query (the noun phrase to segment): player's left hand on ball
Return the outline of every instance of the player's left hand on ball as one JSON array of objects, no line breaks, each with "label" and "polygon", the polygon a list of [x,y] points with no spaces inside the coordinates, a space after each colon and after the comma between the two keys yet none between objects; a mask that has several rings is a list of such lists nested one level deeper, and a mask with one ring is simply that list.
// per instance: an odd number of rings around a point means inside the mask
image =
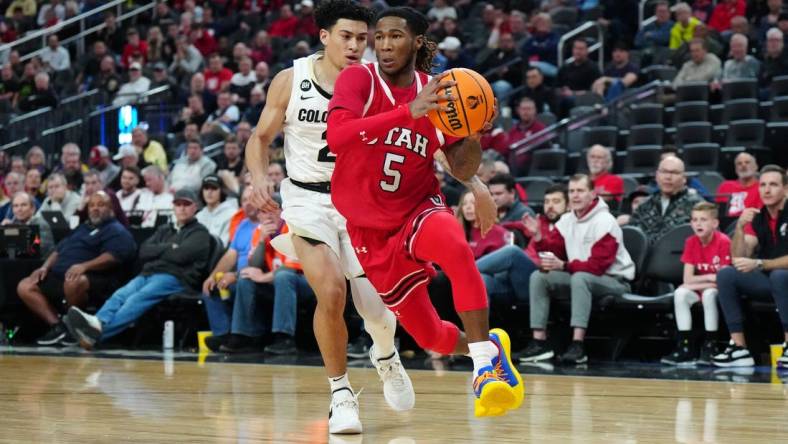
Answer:
[{"label": "player's left hand on ball", "polygon": [[417,119],[428,114],[429,111],[440,109],[446,111],[447,107],[441,105],[437,102],[444,101],[453,101],[457,99],[449,94],[441,94],[448,88],[453,86],[457,83],[449,80],[443,81],[444,73],[432,78],[424,87],[416,97],[409,105],[410,114],[413,119]]}]

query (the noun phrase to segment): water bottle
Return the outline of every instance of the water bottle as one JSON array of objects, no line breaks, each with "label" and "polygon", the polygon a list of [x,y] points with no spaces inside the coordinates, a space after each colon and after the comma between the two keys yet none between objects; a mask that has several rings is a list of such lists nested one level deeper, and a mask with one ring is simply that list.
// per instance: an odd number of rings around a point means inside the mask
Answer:
[{"label": "water bottle", "polygon": [[164,324],[163,335],[163,341],[162,339],[164,349],[169,350],[173,349],[174,345],[174,322],[170,320],[166,320]]}]

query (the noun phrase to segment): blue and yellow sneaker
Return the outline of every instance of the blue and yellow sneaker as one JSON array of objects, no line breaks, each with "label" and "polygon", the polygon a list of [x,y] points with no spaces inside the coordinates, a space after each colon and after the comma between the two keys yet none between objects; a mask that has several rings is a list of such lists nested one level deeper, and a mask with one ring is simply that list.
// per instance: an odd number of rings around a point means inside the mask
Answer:
[{"label": "blue and yellow sneaker", "polygon": [[474,378],[473,385],[474,393],[476,397],[474,407],[474,412],[476,417],[493,416],[501,416],[517,402],[517,398],[515,392],[505,379],[491,366],[480,369],[479,374]]},{"label": "blue and yellow sneaker", "polygon": [[524,398],[524,384],[520,374],[511,359],[511,343],[508,334],[503,330],[499,328],[490,330],[490,340],[495,344],[500,353],[491,360],[496,373],[510,385],[514,392],[516,401],[509,409],[516,409],[520,407]]}]

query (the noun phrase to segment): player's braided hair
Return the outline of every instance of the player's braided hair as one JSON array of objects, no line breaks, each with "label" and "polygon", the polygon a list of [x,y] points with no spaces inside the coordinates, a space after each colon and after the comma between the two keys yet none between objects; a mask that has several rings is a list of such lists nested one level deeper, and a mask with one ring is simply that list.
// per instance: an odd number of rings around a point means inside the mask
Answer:
[{"label": "player's braided hair", "polygon": [[426,17],[416,10],[410,7],[395,7],[383,11],[376,17],[376,22],[385,17],[398,17],[406,20],[407,26],[414,36],[422,36],[423,40],[423,44],[419,49],[416,55],[415,69],[427,73],[431,73],[433,66],[433,59],[437,52],[437,44],[425,36],[429,27],[429,23]]}]

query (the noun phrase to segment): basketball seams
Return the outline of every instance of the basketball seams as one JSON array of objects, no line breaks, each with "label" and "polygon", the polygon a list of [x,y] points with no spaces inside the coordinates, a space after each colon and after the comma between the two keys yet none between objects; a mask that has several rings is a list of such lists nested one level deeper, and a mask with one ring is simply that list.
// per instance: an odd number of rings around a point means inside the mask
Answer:
[{"label": "basketball seams", "polygon": [[[487,122],[489,117],[487,115],[490,108],[489,103],[490,105],[484,86],[480,83],[476,77],[475,73],[468,70],[465,70],[474,81],[478,85],[479,89],[484,97],[485,105],[485,114],[484,121]],[[493,104],[494,107],[494,101]]]}]

